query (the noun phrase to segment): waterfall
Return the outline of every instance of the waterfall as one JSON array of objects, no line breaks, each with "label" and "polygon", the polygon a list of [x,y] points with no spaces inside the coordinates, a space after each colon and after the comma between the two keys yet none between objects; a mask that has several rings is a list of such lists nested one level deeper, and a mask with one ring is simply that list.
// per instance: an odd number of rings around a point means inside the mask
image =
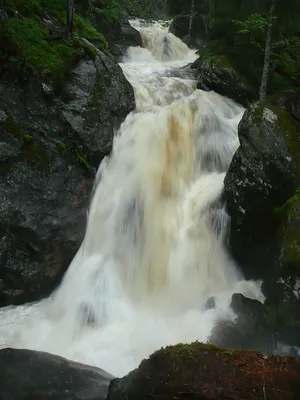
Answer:
[{"label": "waterfall", "polygon": [[[249,297],[261,299],[260,286],[253,282],[245,282],[227,253],[225,244],[229,217],[220,198],[223,188],[223,181],[232,157],[238,146],[237,126],[245,110],[238,104],[213,92],[198,91],[195,81],[167,76],[166,72],[183,66],[196,59],[195,53],[159,23],[147,25],[139,21],[131,21],[140,31],[146,48],[130,48],[121,66],[127,78],[134,87],[137,109],[127,117],[115,137],[112,154],[101,163],[95,183],[84,240],[58,288],[49,298],[37,303],[16,307],[8,307],[0,310],[0,346],[41,350],[61,355],[80,362],[98,366],[117,376],[121,376],[138,366],[139,362],[161,346],[196,340],[208,341],[210,332],[220,318],[235,318],[229,307],[231,295],[237,291]],[[216,308],[207,310],[204,304],[213,295],[216,299]]]}]

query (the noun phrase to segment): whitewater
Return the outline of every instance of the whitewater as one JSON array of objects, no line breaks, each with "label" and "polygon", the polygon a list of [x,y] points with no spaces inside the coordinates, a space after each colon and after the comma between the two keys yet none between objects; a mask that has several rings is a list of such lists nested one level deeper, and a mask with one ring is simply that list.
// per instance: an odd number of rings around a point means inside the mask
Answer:
[{"label": "whitewater", "polygon": [[[207,92],[197,89],[197,82],[177,73],[181,68],[198,58],[182,41],[171,34],[162,23],[145,24],[140,21],[130,21],[140,32],[145,46],[130,48],[120,67],[135,90],[136,108],[126,119],[115,136],[112,154],[101,163],[95,181],[84,240],[67,271],[61,284],[49,298],[35,303],[0,309],[0,347],[24,348],[45,351],[101,368],[116,376],[122,376],[138,366],[141,360],[160,347],[181,342],[208,341],[213,328],[219,320],[236,318],[229,306],[232,294],[236,292],[263,301],[259,282],[246,282],[226,250],[226,242],[229,218],[221,198],[224,178],[234,153],[239,146],[237,128],[245,109],[233,101],[214,92]],[[206,301],[213,296],[217,300],[215,309],[206,309]]]}]

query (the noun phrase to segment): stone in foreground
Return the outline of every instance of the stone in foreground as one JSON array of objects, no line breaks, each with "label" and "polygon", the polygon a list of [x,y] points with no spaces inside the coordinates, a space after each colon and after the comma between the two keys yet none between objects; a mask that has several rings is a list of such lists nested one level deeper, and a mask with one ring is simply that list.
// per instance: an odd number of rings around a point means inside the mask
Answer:
[{"label": "stone in foreground", "polygon": [[67,400],[101,400],[106,398],[108,386],[113,377],[103,370],[71,361],[64,358],[46,353],[27,350],[20,350],[7,348],[0,351],[0,400],[44,400],[48,399]]},{"label": "stone in foreground", "polygon": [[111,382],[107,400],[142,400],[187,399],[210,400],[232,399],[247,400],[295,400],[300,398],[300,364],[293,358],[271,356],[267,358],[257,352],[245,350],[229,350],[196,342],[188,345],[177,344],[158,351],[149,358],[141,363],[140,367],[122,379],[115,379]]}]

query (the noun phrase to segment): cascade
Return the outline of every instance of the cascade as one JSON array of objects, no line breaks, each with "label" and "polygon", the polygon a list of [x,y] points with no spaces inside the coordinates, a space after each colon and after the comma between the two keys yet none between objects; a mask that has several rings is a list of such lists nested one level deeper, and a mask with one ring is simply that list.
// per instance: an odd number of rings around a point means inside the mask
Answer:
[{"label": "cascade", "polygon": [[[135,90],[136,108],[126,119],[115,136],[112,154],[102,162],[98,170],[89,211],[85,237],[61,284],[49,298],[39,302],[16,307],[7,307],[0,310],[0,347],[24,348],[47,351],[87,364],[98,366],[117,376],[121,376],[138,366],[139,362],[161,346],[196,340],[208,341],[210,332],[220,318],[233,319],[234,315],[229,307],[231,295],[238,291],[251,298],[263,299],[258,283],[244,281],[236,266],[227,254],[225,243],[228,224],[228,216],[220,199],[225,173],[238,146],[237,126],[244,112],[243,108],[234,102],[215,93],[198,90],[195,81],[171,76],[167,73],[195,60],[197,56],[179,39],[167,32],[167,28],[160,23],[144,24],[140,21],[130,21],[140,31],[146,47],[130,48],[121,68]],[[213,295],[216,299],[216,309],[205,310],[205,303]]]}]

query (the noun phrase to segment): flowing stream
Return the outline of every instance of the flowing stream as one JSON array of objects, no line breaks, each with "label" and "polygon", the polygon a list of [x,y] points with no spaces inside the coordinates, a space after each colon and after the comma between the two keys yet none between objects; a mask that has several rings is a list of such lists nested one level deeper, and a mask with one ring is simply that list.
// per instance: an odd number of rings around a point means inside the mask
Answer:
[{"label": "flowing stream", "polygon": [[[206,92],[196,89],[196,81],[172,76],[173,72],[196,59],[196,54],[158,22],[148,26],[138,21],[131,21],[143,37],[145,48],[130,48],[126,59],[120,66],[135,89],[136,110],[127,117],[115,137],[112,155],[102,162],[97,173],[84,241],[66,273],[61,285],[49,298],[37,303],[16,307],[8,307],[0,310],[0,347],[26,348],[46,351],[88,364],[98,366],[117,376],[121,376],[138,366],[139,362],[161,346],[197,340],[208,341],[212,329],[219,319],[235,317],[229,307],[231,295],[236,292],[262,300],[259,283],[245,281],[228,255],[225,248],[228,220],[224,205],[220,200],[225,173],[238,146],[237,126],[245,110],[232,101],[213,92]],[[216,308],[207,310],[205,303],[212,296],[216,296]]]}]

